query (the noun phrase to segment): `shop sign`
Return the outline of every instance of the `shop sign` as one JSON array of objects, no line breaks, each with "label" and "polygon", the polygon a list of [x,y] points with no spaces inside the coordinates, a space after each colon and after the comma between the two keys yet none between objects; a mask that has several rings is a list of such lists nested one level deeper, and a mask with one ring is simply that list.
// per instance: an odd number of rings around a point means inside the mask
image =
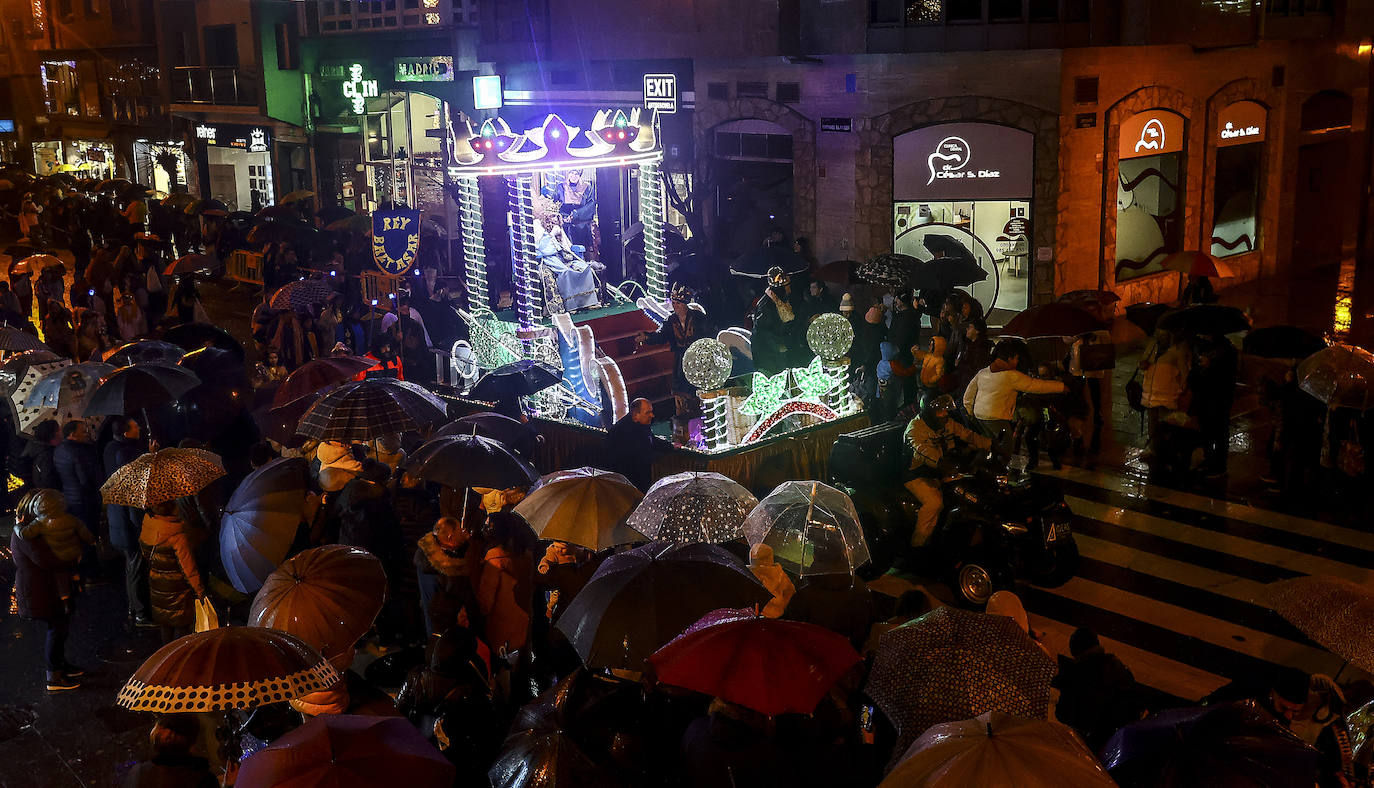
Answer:
[{"label": "shop sign", "polygon": [[270,148],[270,132],[262,127],[225,124],[197,124],[194,128],[195,138],[210,147],[220,147],[237,149],[252,153],[266,153]]},{"label": "shop sign", "polygon": [[366,110],[366,99],[379,96],[379,92],[377,79],[363,79],[363,65],[355,63],[349,66],[348,80],[343,83],[342,90],[344,97],[350,100],[352,108],[354,114],[363,114]]},{"label": "shop sign", "polygon": [[653,110],[666,114],[676,113],[677,107],[677,78],[675,74],[645,74],[643,78],[643,104],[646,109]]},{"label": "shop sign", "polygon": [[965,200],[973,199],[1028,199],[1032,193],[1033,161],[1033,134],[1023,130],[991,123],[968,122],[932,125],[894,137],[894,198],[899,201]]},{"label": "shop sign", "polygon": [[1097,113],[1093,112],[1077,113],[1075,116],[1075,126],[1079,129],[1086,129],[1095,128],[1097,124]]},{"label": "shop sign", "polygon": [[430,57],[414,57],[396,58],[394,62],[396,82],[450,82],[454,81],[453,61],[452,56],[432,56]]},{"label": "shop sign", "polygon": [[819,122],[821,132],[847,133],[852,131],[852,118],[828,117],[822,117]]},{"label": "shop sign", "polygon": [[420,211],[411,209],[396,209],[373,212],[373,248],[374,260],[381,271],[387,274],[396,275],[404,274],[417,260],[420,237]]},{"label": "shop sign", "polygon": [[1119,137],[1119,159],[1139,158],[1183,151],[1185,146],[1184,118],[1176,113],[1161,108],[1132,115],[1120,124]]},{"label": "shop sign", "polygon": [[1015,216],[1008,219],[996,239],[999,247],[999,252],[1004,255],[1023,255],[1028,253],[1029,220],[1023,216]]},{"label": "shop sign", "polygon": [[1264,141],[1267,111],[1263,105],[1253,101],[1237,101],[1220,110],[1218,118],[1216,145],[1222,147],[1260,142]]}]

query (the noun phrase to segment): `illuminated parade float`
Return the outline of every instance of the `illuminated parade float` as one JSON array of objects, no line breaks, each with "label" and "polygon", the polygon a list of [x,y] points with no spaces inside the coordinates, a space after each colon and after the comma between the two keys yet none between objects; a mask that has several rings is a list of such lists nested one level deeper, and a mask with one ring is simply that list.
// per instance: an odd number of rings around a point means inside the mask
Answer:
[{"label": "illuminated parade float", "polygon": [[[562,370],[561,383],[528,398],[526,405],[540,418],[598,426],[624,417],[632,395],[616,361],[599,346],[591,326],[574,320],[577,311],[599,305],[602,291],[625,311],[640,311],[659,326],[671,315],[664,243],[665,199],[661,168],[663,157],[654,110],[598,111],[588,129],[571,126],[552,113],[538,126],[517,134],[501,118],[491,118],[456,135],[448,176],[456,185],[468,290],[473,294],[488,293],[487,252],[493,242],[484,232],[481,178],[495,176],[504,179],[508,201],[507,220],[513,275],[513,312],[499,314],[479,297],[464,316],[470,328],[470,347],[455,347],[454,353],[484,372],[522,360],[540,361]],[[813,318],[805,334],[815,356],[807,366],[769,375],[756,372],[734,376],[751,384],[744,388],[727,386],[733,372],[750,363],[749,331],[735,327],[693,343],[682,356],[682,372],[701,400],[702,431],[690,448],[712,452],[736,449],[857,413],[859,404],[850,391],[847,356],[854,334],[846,317],[832,313]],[[572,238],[556,203],[547,196],[548,184],[573,171],[581,178],[598,169],[638,167],[638,204],[644,244],[644,280],[602,285],[595,278],[601,266],[582,257],[586,247]]]}]

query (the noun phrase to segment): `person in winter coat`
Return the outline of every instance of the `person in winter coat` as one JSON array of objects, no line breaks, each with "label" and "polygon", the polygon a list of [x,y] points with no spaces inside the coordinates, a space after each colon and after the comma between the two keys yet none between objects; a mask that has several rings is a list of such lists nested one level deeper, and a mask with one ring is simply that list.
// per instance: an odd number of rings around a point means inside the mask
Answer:
[{"label": "person in winter coat", "polygon": [[544,612],[549,622],[554,624],[576,594],[587,584],[600,562],[593,560],[590,550],[564,542],[554,540],[548,546],[543,557],[538,564],[536,582],[540,586],[548,589],[548,597]]},{"label": "person in winter coat", "polygon": [[[106,505],[110,544],[124,555],[125,563],[125,585],[129,616],[137,626],[153,626],[148,610],[147,565],[139,546],[139,534],[141,526],[139,511],[130,507]],[[114,432],[113,438],[105,447],[103,455],[103,470],[106,478],[147,451],[147,445],[141,434],[141,426],[135,418],[124,418]]]},{"label": "person in winter coat", "polygon": [[805,321],[799,317],[791,299],[790,277],[779,267],[773,267],[767,272],[768,287],[751,315],[753,328],[751,345],[755,369],[763,374],[774,375],[792,366],[805,348],[804,335]]},{"label": "person in winter coat", "polygon": [[533,596],[533,560],[528,550],[524,547],[518,529],[528,527],[514,515],[498,511],[490,516],[486,535],[491,546],[484,555],[478,575],[476,588],[478,604],[485,621],[483,640],[498,654],[509,655],[523,648],[528,640]]},{"label": "person in winter coat", "polygon": [[847,637],[855,649],[862,648],[875,619],[874,606],[871,593],[863,582],[851,574],[823,574],[808,577],[806,583],[792,598],[785,609],[785,618],[815,624]]},{"label": "person in winter coat", "polygon": [[61,488],[68,512],[82,521],[90,532],[95,533],[99,530],[101,501],[100,488],[104,480],[99,454],[91,439],[89,428],[83,420],[75,420],[63,425],[64,440],[54,449],[53,461],[61,484]]},{"label": "person in winter coat", "polygon": [[738,786],[778,786],[795,784],[794,780],[788,778],[790,764],[769,732],[766,717],[743,707],[717,698],[711,702],[707,716],[698,718],[689,725],[682,737],[681,757],[685,767],[685,785],[689,788],[734,788]]},{"label": "person in winter coat", "polygon": [[1191,365],[1190,352],[1186,343],[1176,340],[1167,332],[1157,331],[1153,346],[1147,349],[1140,363],[1142,373],[1142,405],[1145,409],[1147,429],[1146,454],[1152,457],[1159,448],[1159,426],[1162,417],[1185,406],[1188,377]]},{"label": "person in winter coat", "polygon": [[1191,398],[1190,414],[1197,419],[1204,454],[1202,471],[1207,477],[1217,477],[1226,473],[1229,447],[1230,420],[1237,379],[1238,355],[1234,345],[1223,336],[1200,339],[1187,382],[1188,388],[1195,395]]},{"label": "person in winter coat", "polygon": [[71,596],[73,573],[82,556],[84,547],[95,545],[95,538],[82,522],[68,513],[60,493],[49,489],[38,489],[25,496],[24,504],[16,514],[16,526],[20,537],[31,540],[42,539],[59,561],[66,565],[68,572],[58,574],[59,590],[64,598]]},{"label": "person in winter coat", "polygon": [[1144,708],[1143,696],[1129,668],[1116,656],[1105,651],[1094,632],[1082,627],[1071,635],[1069,642],[1070,658],[1059,657],[1059,672],[1051,684],[1061,691],[1055,710],[1057,719],[1077,731],[1093,751],[1098,751],[1117,728],[1137,720]]},{"label": "person in winter coat", "polygon": [[474,557],[483,547],[472,533],[462,527],[458,518],[442,517],[435,522],[433,530],[420,538],[414,558],[427,637],[434,637],[463,621],[468,621],[479,612],[473,579],[477,563]]},{"label": "person in winter coat", "polygon": [[177,514],[175,502],[167,501],[150,507],[144,517],[139,538],[141,550],[148,565],[148,583],[153,619],[161,629],[164,643],[189,632],[194,623],[194,599],[207,597],[207,590],[193,554],[194,545],[200,539]]},{"label": "person in winter coat", "polygon": [[316,451],[316,457],[320,463],[318,476],[321,489],[326,493],[335,493],[339,491],[362,470],[362,463],[353,456],[350,446],[343,443],[329,441],[320,443]]},{"label": "person in winter coat", "polygon": [[386,484],[390,476],[390,468],[376,460],[368,459],[362,463],[362,471],[340,491],[337,501],[340,525],[337,543],[358,547],[370,552],[382,562],[389,576],[397,575],[401,546],[399,528]]},{"label": "person in winter coat", "polygon": [[149,735],[149,740],[153,754],[152,758],[137,764],[128,772],[122,783],[122,788],[214,788],[219,785],[206,758],[191,755],[191,750],[200,733],[198,714],[163,714],[157,718]]},{"label": "person in winter coat", "polygon": [[768,545],[759,542],[751,547],[749,555],[749,567],[751,572],[773,596],[762,611],[763,616],[770,618],[780,618],[783,614],[796,591],[794,584],[774,559],[774,550]]},{"label": "person in winter coat", "polygon": [[497,723],[490,685],[490,654],[486,646],[466,628],[456,627],[444,632],[431,648],[427,664],[411,670],[396,699],[396,706],[457,768],[456,786],[482,786],[488,783],[486,768],[495,758],[500,748],[502,729]]},{"label": "person in winter coat", "polygon": [[35,426],[32,431],[32,437],[22,453],[21,458],[27,461],[28,470],[26,480],[31,488],[61,489],[61,480],[57,473],[54,461],[54,452],[60,436],[60,428],[56,420],[48,419]]},{"label": "person in winter coat", "polygon": [[66,660],[65,649],[73,606],[70,598],[64,599],[60,589],[61,575],[68,571],[42,539],[32,540],[23,538],[16,529],[12,534],[10,544],[15,570],[15,602],[18,614],[25,619],[41,622],[45,627],[44,650],[47,691],[53,692],[77,689],[82,671]]},{"label": "person in winter coat", "polygon": [[966,410],[978,420],[986,435],[994,440],[994,445],[1010,436],[1018,393],[1055,394],[1066,391],[1065,384],[1057,380],[1039,380],[1019,370],[1021,352],[1025,344],[1012,340],[1002,340],[994,347],[992,364],[977,373],[965,389],[963,403]]}]

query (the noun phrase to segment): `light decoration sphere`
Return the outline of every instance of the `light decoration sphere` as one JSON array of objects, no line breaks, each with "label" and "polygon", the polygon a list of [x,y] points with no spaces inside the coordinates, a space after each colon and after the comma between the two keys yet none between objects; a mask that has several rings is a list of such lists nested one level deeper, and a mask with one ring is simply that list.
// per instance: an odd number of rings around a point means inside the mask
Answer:
[{"label": "light decoration sphere", "polygon": [[809,347],[824,361],[833,362],[841,358],[850,350],[854,337],[854,331],[848,320],[841,314],[832,312],[819,315],[808,327],[806,335]]},{"label": "light decoration sphere", "polygon": [[729,348],[717,339],[708,337],[696,340],[684,352],[682,363],[684,377],[694,387],[707,391],[719,389],[729,377],[732,366],[732,358]]}]

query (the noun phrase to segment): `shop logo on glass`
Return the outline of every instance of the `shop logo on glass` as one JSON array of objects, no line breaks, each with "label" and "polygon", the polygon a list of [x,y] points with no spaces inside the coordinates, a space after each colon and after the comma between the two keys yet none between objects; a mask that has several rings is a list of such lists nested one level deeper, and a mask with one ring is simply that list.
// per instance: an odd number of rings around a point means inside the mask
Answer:
[{"label": "shop logo on glass", "polygon": [[266,132],[261,128],[254,128],[250,133],[250,137],[248,149],[249,152],[258,153],[266,152],[268,148],[266,141]]},{"label": "shop logo on glass", "polygon": [[1233,122],[1228,121],[1220,133],[1221,139],[1225,140],[1257,136],[1260,134],[1260,127],[1252,125],[1237,128]]},{"label": "shop logo on glass", "polygon": [[[937,178],[961,178],[965,175],[961,171],[969,163],[971,156],[970,146],[963,138],[950,136],[945,138],[937,145],[936,149],[927,159],[928,167],[930,174],[927,185]],[[940,163],[937,167],[937,159]]]},{"label": "shop logo on glass", "polygon": [[349,67],[349,80],[345,82],[342,87],[343,95],[350,100],[354,114],[363,114],[366,109],[365,99],[378,96],[378,80],[363,80],[363,65],[355,63]]},{"label": "shop logo on glass", "polygon": [[1156,118],[1151,118],[1142,129],[1140,138],[1135,145],[1134,149],[1137,153],[1143,149],[1161,151],[1165,149],[1165,130],[1162,122]]}]

